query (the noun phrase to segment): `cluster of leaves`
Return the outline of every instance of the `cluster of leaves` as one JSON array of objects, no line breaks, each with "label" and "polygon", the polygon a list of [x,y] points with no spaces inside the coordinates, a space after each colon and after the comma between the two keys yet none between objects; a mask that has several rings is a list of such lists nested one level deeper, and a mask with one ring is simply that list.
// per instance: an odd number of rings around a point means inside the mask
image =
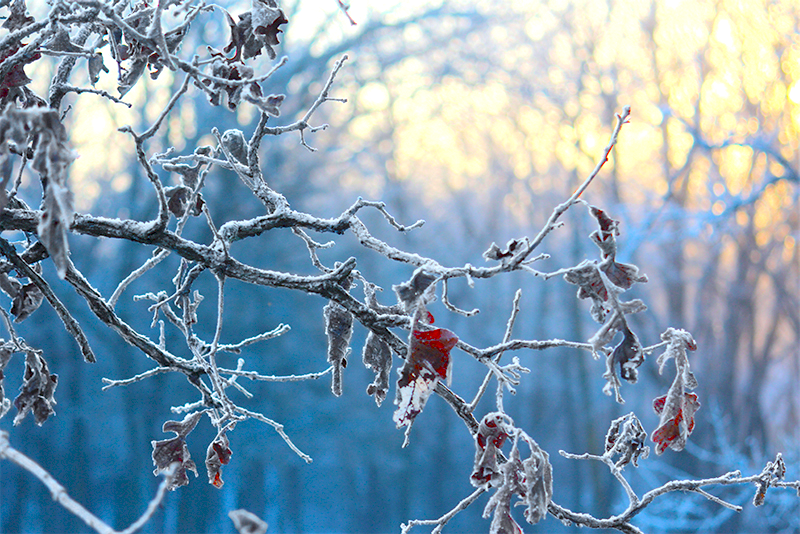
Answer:
[{"label": "cluster of leaves", "polygon": [[[55,414],[54,406],[56,402],[54,395],[58,382],[58,375],[50,373],[48,365],[41,352],[29,346],[20,338],[13,336],[11,340],[0,340],[0,417],[4,416],[10,409],[12,403],[5,397],[4,388],[4,370],[15,353],[25,353],[25,368],[19,395],[14,399],[13,404],[17,412],[12,424],[17,425],[21,423],[29,413],[33,414],[36,424],[41,426],[51,415]],[[3,318],[9,327],[8,318],[3,311]]]},{"label": "cluster of leaves", "polygon": [[[638,369],[645,360],[645,353],[638,337],[629,326],[625,315],[643,311],[647,308],[640,300],[622,301],[618,296],[636,283],[647,283],[647,277],[639,273],[638,266],[616,262],[617,247],[616,238],[620,235],[619,222],[597,207],[589,206],[590,212],[600,227],[589,236],[600,250],[601,260],[586,260],[577,266],[566,270],[564,280],[579,287],[578,298],[592,300],[591,316],[603,325],[589,341],[595,355],[604,354],[606,361],[606,385],[603,391],[609,395],[614,393],[618,402],[624,402],[620,393],[620,377],[630,383],[637,383]],[[669,328],[660,337],[667,346],[664,353],[658,357],[659,372],[663,372],[666,361],[674,358],[677,366],[676,378],[666,395],[656,398],[653,403],[655,412],[660,416],[660,424],[650,437],[656,445],[655,452],[660,455],[669,447],[677,451],[682,450],[694,428],[694,414],[700,406],[697,395],[688,391],[697,388],[697,382],[690,368],[686,350],[698,349],[691,335],[683,330]],[[619,333],[623,338],[612,348],[606,345]]]},{"label": "cluster of leaves", "polygon": [[[528,523],[535,524],[546,517],[549,505],[552,499],[552,467],[549,461],[549,455],[532,439],[523,431],[515,427],[512,420],[506,413],[493,412],[484,416],[475,435],[476,452],[474,465],[470,480],[474,486],[484,489],[495,488],[495,492],[489,500],[484,510],[483,517],[493,514],[490,529],[491,534],[523,532],[511,515],[511,499],[516,495],[519,500],[518,504],[525,506],[524,517]],[[501,448],[509,437],[513,443],[508,459],[503,458]],[[521,441],[526,443],[530,451],[529,458],[521,460],[519,446]],[[500,457],[504,462],[497,462]]]},{"label": "cluster of leaves", "polygon": [[[608,381],[603,391],[610,396],[613,392],[618,402],[623,402],[620,392],[620,376],[631,384],[638,381],[638,367],[645,361],[642,346],[636,334],[629,328],[626,315],[647,310],[642,300],[622,301],[619,297],[621,293],[631,288],[634,284],[647,282],[647,277],[639,273],[638,266],[616,262],[617,243],[616,238],[620,234],[618,222],[596,207],[590,206],[590,211],[597,221],[599,228],[590,235],[590,239],[599,247],[601,255],[600,260],[585,260],[577,266],[565,270],[563,277],[569,283],[579,286],[578,298],[592,300],[591,317],[603,325],[590,340],[595,358],[605,354],[606,370],[604,377]],[[623,334],[623,340],[611,350],[607,346],[619,332]],[[614,368],[619,367],[619,375]]]}]

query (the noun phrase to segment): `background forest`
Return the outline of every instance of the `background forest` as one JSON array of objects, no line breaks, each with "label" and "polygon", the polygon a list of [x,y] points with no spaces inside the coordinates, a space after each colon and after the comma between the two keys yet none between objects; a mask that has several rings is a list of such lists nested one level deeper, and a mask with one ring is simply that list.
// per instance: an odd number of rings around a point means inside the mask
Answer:
[{"label": "background forest", "polygon": [[[425,226],[400,235],[376,212],[362,215],[375,236],[448,265],[479,264],[487,246],[534,233],[592,170],[614,127],[614,114],[627,104],[633,111],[608,164],[583,198],[621,220],[618,259],[636,263],[651,281],[630,291],[650,308],[630,319],[640,337],[656,341],[666,325],[690,330],[699,348],[691,360],[704,402],[686,450],[643,461],[628,477],[634,489],[648,489],[670,479],[712,477],[734,469],[756,473],[781,450],[789,479],[800,479],[800,208],[800,5],[794,0],[571,0],[496,2],[353,2],[347,13],[333,0],[280,2],[288,20],[277,53],[289,59],[266,84],[288,94],[276,125],[302,117],[319,93],[335,61],[349,55],[330,92],[347,103],[326,102],[313,118],[329,128],[303,136],[309,150],[292,134],[264,140],[261,166],[270,184],[298,209],[333,218],[360,197],[382,201],[402,225],[424,218]],[[331,396],[329,381],[249,384],[253,409],[283,423],[293,442],[314,460],[306,465],[268,426],[248,420],[233,435],[235,455],[219,491],[200,478],[172,493],[143,532],[234,532],[227,511],[244,507],[269,522],[271,532],[393,532],[411,518],[437,518],[470,493],[474,442],[441,399],[432,399],[415,424],[407,449],[391,417],[391,401],[378,408],[364,391],[374,376],[358,364],[345,370],[343,396]],[[192,398],[187,381],[168,374],[102,392],[102,378],[125,379],[153,366],[96,320],[70,287],[55,282],[52,288],[82,323],[99,361],[87,366],[53,310],[44,305],[17,330],[26,341],[52,355],[51,371],[59,375],[57,415],[40,428],[30,419],[15,428],[9,416],[0,421],[14,445],[49,470],[80,501],[111,525],[129,525],[155,491],[150,442],[166,437],[160,428],[181,395]],[[653,364],[641,366],[638,386],[623,385],[624,407],[603,394],[603,364],[574,349],[518,352],[529,373],[506,401],[507,412],[551,455],[558,502],[605,518],[624,507],[625,493],[602,464],[561,458],[556,451],[601,453],[608,421],[635,410],[650,429],[656,421],[650,392],[670,385]],[[153,122],[181,81],[167,70],[123,97],[132,107],[89,96],[74,99],[64,120],[78,157],[69,172],[79,211],[146,220],[158,211],[127,135],[116,128],[128,124],[138,132]],[[518,338],[585,340],[595,332],[585,302],[575,299],[575,287],[557,278],[545,281],[521,272],[468,285],[461,279],[450,284],[450,301],[461,309],[481,309],[473,318],[447,312],[439,302],[431,307],[438,320],[475,347],[494,345],[505,326],[516,289],[522,287]],[[258,290],[233,282],[226,289],[226,335],[240,339],[288,323],[290,332],[241,353],[264,374],[301,374],[325,370],[324,299],[285,290]],[[644,531],[800,532],[800,503],[794,491],[774,491],[763,508],[736,513],[696,495],[668,493],[636,517]],[[37,480],[8,462],[0,462],[0,532],[82,532],[88,528],[53,501]],[[211,128],[253,130],[258,119],[253,107],[209,107],[205,94],[195,90],[185,95],[152,142],[154,151],[214,144]],[[105,296],[153,251],[134,243],[69,235],[73,261]],[[597,254],[587,237],[597,224],[584,209],[573,209],[548,239],[540,270],[554,271]],[[220,222],[257,216],[264,208],[230,171],[213,170],[203,193]],[[235,254],[277,270],[313,272],[306,248],[293,236],[264,234]],[[328,264],[357,254],[361,272],[387,290],[414,270],[363,251],[350,235],[318,254]],[[151,271],[134,283],[116,307],[139,330],[150,330],[149,304],[130,297],[168,284],[174,270]],[[485,367],[458,353],[452,390],[470,397],[484,378]],[[203,15],[203,42],[184,42],[183,49],[225,46],[229,30],[222,16]],[[481,505],[469,508],[449,522],[446,532],[487,532]],[[752,501],[752,486],[715,487],[713,493],[737,505]],[[56,64],[41,60],[26,68],[34,92]],[[6,368],[6,392],[15,393],[24,364],[20,358]],[[550,518],[525,532],[577,531]],[[215,431],[206,425],[195,429],[200,459]],[[212,337],[215,309],[198,309],[206,337]],[[101,74],[97,87],[117,95],[114,74]],[[27,180],[20,195],[40,196],[37,180]],[[231,14],[248,9],[249,2],[229,2]],[[198,288],[214,295],[213,280],[198,280]],[[272,64],[262,55],[253,62],[262,73]],[[361,347],[365,333],[355,329],[353,347]],[[201,241],[207,226],[186,230]]]}]

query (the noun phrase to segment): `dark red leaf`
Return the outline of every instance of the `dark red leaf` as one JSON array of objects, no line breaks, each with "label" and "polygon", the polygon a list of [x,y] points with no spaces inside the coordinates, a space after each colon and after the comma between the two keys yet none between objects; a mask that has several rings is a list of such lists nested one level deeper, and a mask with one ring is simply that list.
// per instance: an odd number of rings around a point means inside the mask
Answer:
[{"label": "dark red leaf", "polygon": [[493,412],[486,415],[481,421],[475,437],[477,447],[473,469],[470,480],[475,487],[495,486],[504,479],[497,462],[497,454],[512,430],[508,416],[498,412]]},{"label": "dark red leaf", "polygon": [[209,446],[207,450],[207,456],[205,462],[209,479],[209,483],[218,488],[222,487],[224,483],[221,477],[221,466],[228,464],[231,458],[232,454],[227,436],[223,433],[214,440]]},{"label": "dark red leaf", "polygon": [[439,380],[444,379],[449,383],[451,367],[450,352],[459,339],[453,332],[446,329],[435,329],[428,331],[413,330],[410,339],[408,356],[403,366],[399,371],[399,378],[397,384],[397,396],[395,402],[398,406],[394,414],[393,418],[398,428],[411,424],[416,416],[422,411],[426,402]]}]

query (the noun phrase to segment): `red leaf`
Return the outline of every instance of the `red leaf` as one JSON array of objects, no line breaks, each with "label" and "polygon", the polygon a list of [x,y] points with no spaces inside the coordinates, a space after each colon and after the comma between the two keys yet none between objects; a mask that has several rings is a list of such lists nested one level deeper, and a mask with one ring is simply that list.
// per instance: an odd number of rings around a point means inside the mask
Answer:
[{"label": "red leaf", "polygon": [[205,462],[209,479],[209,483],[218,488],[222,487],[224,483],[221,477],[221,469],[222,465],[228,464],[232,455],[232,451],[229,447],[229,441],[226,435],[222,433],[210,444],[207,450],[207,456]]},{"label": "red leaf", "polygon": [[[653,405],[655,412],[661,416],[659,427],[653,432],[651,439],[656,445],[656,453],[661,454],[669,447],[678,451],[683,450],[687,439],[693,431],[695,423],[694,415],[700,406],[697,395],[693,393],[684,393],[683,396],[667,402],[669,394],[654,399]],[[685,422],[685,426],[681,425]]]},{"label": "red leaf", "polygon": [[488,414],[482,419],[475,437],[477,446],[475,460],[470,482],[477,487],[483,487],[489,485],[498,485],[502,480],[502,474],[497,462],[497,453],[509,436],[510,424],[507,416],[497,412]]},{"label": "red leaf", "polygon": [[397,384],[397,397],[395,401],[398,407],[393,416],[398,428],[411,424],[416,416],[420,413],[439,380],[444,379],[449,383],[451,368],[450,352],[459,339],[453,332],[446,329],[435,329],[428,331],[413,330],[410,339],[409,354],[403,366],[399,371],[399,378]]}]

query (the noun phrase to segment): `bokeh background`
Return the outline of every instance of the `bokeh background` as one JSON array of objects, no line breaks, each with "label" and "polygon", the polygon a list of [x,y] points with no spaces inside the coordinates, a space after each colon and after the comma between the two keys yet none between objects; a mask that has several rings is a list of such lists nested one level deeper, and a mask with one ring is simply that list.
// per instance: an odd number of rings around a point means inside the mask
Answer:
[{"label": "bokeh background", "polygon": [[[800,5],[792,0],[571,0],[496,2],[445,1],[351,2],[352,27],[335,0],[282,1],[288,21],[278,53],[290,59],[263,87],[287,95],[278,125],[300,118],[315,99],[336,59],[349,54],[331,93],[348,103],[327,102],[312,119],[331,126],[305,139],[318,150],[310,153],[294,133],[264,140],[262,165],[267,181],[296,207],[320,216],[336,216],[359,196],[383,201],[402,224],[426,219],[424,228],[399,235],[375,212],[363,218],[377,237],[450,266],[481,263],[489,244],[537,234],[555,205],[565,199],[594,167],[623,105],[633,109],[609,163],[583,197],[621,221],[619,260],[637,263],[651,281],[631,291],[650,308],[630,321],[644,345],[655,344],[668,325],[691,331],[700,349],[691,355],[702,406],[687,450],[650,458],[625,473],[639,494],[670,479],[713,477],[735,469],[755,474],[781,450],[787,461],[787,478],[800,479],[800,267],[798,263],[800,152]],[[230,434],[234,455],[220,491],[206,483],[201,463],[213,429],[204,421],[188,438],[202,476],[172,494],[143,532],[233,532],[227,511],[243,507],[268,520],[271,532],[392,532],[410,518],[437,518],[470,493],[473,439],[443,401],[433,398],[415,424],[407,449],[391,419],[393,388],[381,409],[364,392],[373,377],[358,362],[365,332],[357,327],[341,399],[331,396],[328,378],[311,382],[247,384],[256,397],[241,404],[284,424],[292,440],[315,460],[307,466],[270,427],[250,420]],[[98,364],[86,365],[58,319],[46,304],[18,328],[29,344],[42,349],[59,379],[57,415],[40,428],[29,420],[14,428],[8,415],[0,423],[14,446],[40,462],[78,501],[117,528],[124,528],[142,512],[160,480],[152,476],[151,441],[165,438],[160,425],[177,417],[168,408],[197,399],[183,377],[163,375],[101,393],[102,377],[121,379],[148,370],[153,364],[99,323],[69,286],[56,280],[53,289],[78,317],[98,355]],[[557,503],[602,517],[624,510],[627,501],[621,487],[601,464],[563,459],[556,451],[600,453],[610,420],[634,410],[650,433],[658,422],[650,403],[669,388],[671,372],[659,377],[654,355],[641,367],[639,384],[623,386],[624,406],[602,394],[604,364],[581,352],[567,349],[516,353],[531,371],[504,404],[515,422],[552,455]],[[183,78],[167,71],[130,91],[131,109],[91,95],[71,99],[65,121],[80,158],[72,165],[71,182],[80,212],[145,219],[157,212],[151,186],[134,161],[132,140],[115,129],[128,123],[141,132],[158,115]],[[433,306],[438,323],[479,348],[501,342],[515,289],[522,288],[521,312],[514,333],[517,338],[587,340],[597,328],[572,285],[519,273],[484,281],[450,284],[451,301],[482,313],[468,319]],[[286,323],[290,333],[242,352],[248,367],[264,374],[299,374],[326,369],[323,300],[317,297],[228,283],[223,342],[234,342]],[[763,508],[752,508],[753,487],[712,487],[711,492],[746,508],[740,515],[696,495],[669,494],[652,503],[634,522],[648,532],[799,532],[800,501],[794,491],[771,490]],[[88,528],[55,504],[38,480],[7,462],[0,462],[0,532],[85,532]],[[201,91],[191,90],[149,146],[151,153],[173,146],[180,154],[212,142],[211,128],[253,130],[257,117],[252,107],[211,107]],[[70,236],[73,260],[105,296],[153,250],[127,243]],[[239,258],[263,268],[313,274],[304,244],[289,232],[277,230],[232,248]],[[597,256],[588,236],[595,224],[584,207],[575,206],[541,248],[552,257],[537,268],[555,270]],[[203,192],[216,223],[262,215],[264,209],[231,172],[213,171]],[[364,249],[346,235],[320,257],[329,264],[355,255],[362,273],[385,288],[381,301],[392,303],[391,285],[407,280],[413,270]],[[169,288],[179,261],[172,257],[131,286],[116,308],[127,321],[157,338],[146,304],[131,296]],[[227,44],[228,25],[219,10],[202,15],[183,47],[182,56]],[[470,399],[483,378],[482,368],[461,352],[455,355],[453,390]],[[490,522],[480,517],[486,497],[450,521],[448,532],[487,532]],[[52,64],[44,60],[27,67],[32,89],[45,96]],[[7,394],[15,395],[23,363],[16,357],[5,371]],[[215,307],[201,307],[198,331],[212,337]],[[525,532],[576,531],[550,518]],[[217,290],[209,274],[196,285],[212,303]],[[188,235],[209,242],[208,228],[198,222]],[[179,354],[182,338],[167,328],[167,345]],[[28,178],[23,195],[39,199],[37,179]],[[97,86],[115,92],[114,68]],[[250,9],[248,3],[223,3],[234,14]],[[268,58],[254,61],[257,73],[270,69]],[[492,408],[491,399],[476,410],[479,416]]]}]

